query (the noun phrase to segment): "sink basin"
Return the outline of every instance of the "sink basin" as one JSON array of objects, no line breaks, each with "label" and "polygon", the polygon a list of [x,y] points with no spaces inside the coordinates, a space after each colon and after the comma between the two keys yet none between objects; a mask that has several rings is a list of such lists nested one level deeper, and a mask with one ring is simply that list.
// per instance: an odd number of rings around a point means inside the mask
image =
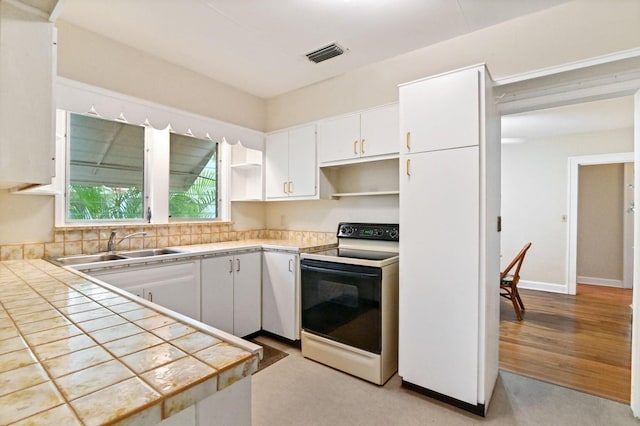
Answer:
[{"label": "sink basin", "polygon": [[180,251],[171,249],[163,248],[155,249],[140,250],[128,252],[122,252],[119,254],[128,258],[135,257],[145,257],[172,254],[183,253]]},{"label": "sink basin", "polygon": [[81,255],[49,259],[53,262],[59,265],[65,266],[87,264],[118,260],[148,257],[180,253],[184,253],[181,251],[165,248],[160,248],[154,249],[139,250],[127,252],[105,253],[101,253],[90,255]]},{"label": "sink basin", "polygon": [[59,258],[55,259],[55,261],[64,266],[100,262],[116,260],[125,259],[127,258],[123,255],[108,253],[106,254],[83,255],[67,257]]}]

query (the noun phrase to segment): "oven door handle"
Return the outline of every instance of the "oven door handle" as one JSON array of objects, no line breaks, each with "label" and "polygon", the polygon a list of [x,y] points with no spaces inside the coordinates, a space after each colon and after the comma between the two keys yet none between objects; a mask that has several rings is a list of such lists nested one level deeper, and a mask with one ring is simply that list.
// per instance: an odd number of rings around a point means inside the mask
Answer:
[{"label": "oven door handle", "polygon": [[376,278],[377,274],[373,273],[359,272],[349,271],[340,269],[312,266],[302,264],[301,269],[302,271],[306,271],[326,273],[336,274],[345,276],[358,277],[367,277]]}]

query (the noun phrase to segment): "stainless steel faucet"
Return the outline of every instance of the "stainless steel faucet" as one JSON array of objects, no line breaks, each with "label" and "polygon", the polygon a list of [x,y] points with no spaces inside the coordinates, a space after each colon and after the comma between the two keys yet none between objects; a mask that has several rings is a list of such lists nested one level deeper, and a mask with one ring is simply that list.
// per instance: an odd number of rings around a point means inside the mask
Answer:
[{"label": "stainless steel faucet", "polygon": [[147,232],[137,232],[126,235],[123,237],[117,242],[115,242],[116,232],[112,231],[110,235],[110,236],[107,247],[107,251],[111,252],[115,250],[118,244],[119,244],[124,240],[131,237],[139,235],[143,235],[141,236],[147,235]]}]

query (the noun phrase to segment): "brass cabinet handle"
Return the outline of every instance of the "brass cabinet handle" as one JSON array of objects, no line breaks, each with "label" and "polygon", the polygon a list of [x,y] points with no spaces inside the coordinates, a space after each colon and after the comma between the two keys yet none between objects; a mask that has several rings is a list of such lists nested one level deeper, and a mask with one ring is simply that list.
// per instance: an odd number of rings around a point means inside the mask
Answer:
[{"label": "brass cabinet handle", "polygon": [[406,147],[409,151],[411,149],[410,142],[410,132],[407,132],[406,135]]},{"label": "brass cabinet handle", "polygon": [[293,192],[292,187],[292,181],[289,181],[288,184],[288,192],[291,194]]},{"label": "brass cabinet handle", "polygon": [[354,155],[357,155],[358,154],[357,149],[358,140],[355,140],[354,143],[353,147],[354,153]]},{"label": "brass cabinet handle", "polygon": [[292,263],[293,263],[293,259],[289,259],[289,272],[293,272]]},{"label": "brass cabinet handle", "polygon": [[237,264],[237,268],[236,271],[239,272],[240,270],[240,260],[238,257],[236,260]]},{"label": "brass cabinet handle", "polygon": [[407,159],[406,162],[406,174],[407,176],[411,176],[410,169],[410,159]]},{"label": "brass cabinet handle", "polygon": [[229,272],[230,274],[233,273],[233,260],[231,259],[229,259],[229,263],[230,267],[229,268]]},{"label": "brass cabinet handle", "polygon": [[285,182],[287,181],[283,182],[283,191],[286,195],[287,191],[287,182]]},{"label": "brass cabinet handle", "polygon": [[364,137],[361,141],[361,154],[364,154],[365,152],[365,141]]}]

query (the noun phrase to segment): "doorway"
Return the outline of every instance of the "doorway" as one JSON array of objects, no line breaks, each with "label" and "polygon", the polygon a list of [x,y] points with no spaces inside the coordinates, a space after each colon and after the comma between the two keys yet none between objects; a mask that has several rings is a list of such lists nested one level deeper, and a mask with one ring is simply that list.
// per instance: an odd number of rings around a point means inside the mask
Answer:
[{"label": "doorway", "polygon": [[[529,112],[503,117],[502,174],[502,263],[503,267],[527,240],[533,243],[522,270],[520,288],[542,290],[548,293],[522,291],[526,310],[523,322],[509,318],[508,303],[501,303],[500,368],[587,392],[598,389],[597,383],[607,378],[603,366],[592,368],[601,360],[609,359],[615,365],[619,379],[614,388],[624,384],[626,391],[622,396],[603,392],[602,396],[629,403],[631,351],[631,315],[628,306],[632,293],[604,295],[580,289],[576,293],[577,211],[579,167],[584,165],[633,162],[634,134],[633,97],[624,97]],[[594,321],[579,316],[586,309],[592,309],[592,316],[597,319],[599,310],[618,309],[610,321],[619,326],[609,331],[614,335],[627,333],[627,337],[608,346],[610,342],[584,342],[577,330],[587,328],[596,334],[604,319]],[[604,376],[593,375],[590,383],[584,382],[588,368],[603,372]],[[607,297],[620,302],[619,306],[607,305]],[[611,352],[623,354],[614,360]],[[584,355],[590,350],[603,353]],[[551,358],[558,362],[552,366]]]},{"label": "doorway", "polygon": [[576,271],[578,283],[632,289],[633,265],[633,177],[634,171],[633,154],[629,153],[629,162],[602,163],[579,166],[578,187]]},{"label": "doorway", "polygon": [[[580,167],[587,166],[622,164],[628,164],[623,167],[623,188],[619,188],[622,192],[622,224],[622,240],[621,244],[622,252],[621,258],[622,262],[622,280],[624,288],[632,288],[633,268],[633,226],[634,220],[633,215],[634,209],[631,204],[634,198],[633,170],[634,152],[622,152],[618,153],[599,154],[584,156],[569,157],[568,178],[569,183],[568,202],[568,265],[566,293],[575,295],[578,281],[578,272],[577,268],[579,228],[578,224],[579,206],[579,195]],[[633,132],[630,131],[628,137],[633,138]],[[606,281],[601,281],[600,284],[606,284]]]}]

